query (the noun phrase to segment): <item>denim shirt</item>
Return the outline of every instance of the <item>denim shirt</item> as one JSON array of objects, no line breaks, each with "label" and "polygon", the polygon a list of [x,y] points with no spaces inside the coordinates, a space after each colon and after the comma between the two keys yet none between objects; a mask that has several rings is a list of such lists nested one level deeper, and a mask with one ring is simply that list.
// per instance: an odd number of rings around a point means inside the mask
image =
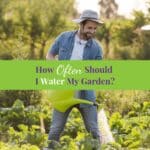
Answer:
[{"label": "denim shirt", "polygon": [[[50,49],[50,53],[54,55],[58,55],[58,59],[61,60],[69,60],[71,58],[72,52],[74,46],[75,36],[77,32],[78,31],[71,31],[69,32],[64,32],[57,37],[54,43]],[[98,60],[102,59],[102,49],[97,42],[93,39],[89,39],[86,44],[85,48],[84,49],[83,56],[83,60]]]},{"label": "denim shirt", "polygon": [[[72,53],[73,48],[74,46],[75,36],[77,32],[78,31],[67,31],[69,32],[64,32],[58,36],[53,44],[49,50],[49,54],[50,53],[55,56],[56,55],[58,55],[58,59],[61,60],[70,60]],[[83,60],[101,60],[102,58],[102,49],[98,43],[93,39],[89,39],[87,42],[83,52]],[[95,93],[93,90],[82,90],[78,92],[78,98],[84,99],[92,101],[95,101],[96,98]],[[86,106],[85,104],[81,104],[81,106]]]}]

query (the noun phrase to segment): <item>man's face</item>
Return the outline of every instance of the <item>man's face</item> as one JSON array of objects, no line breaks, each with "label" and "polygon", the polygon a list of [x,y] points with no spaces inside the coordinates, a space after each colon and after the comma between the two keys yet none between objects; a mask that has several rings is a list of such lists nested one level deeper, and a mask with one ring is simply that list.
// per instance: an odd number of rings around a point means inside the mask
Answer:
[{"label": "man's face", "polygon": [[80,28],[80,32],[85,40],[87,40],[93,38],[95,34],[98,24],[99,23],[97,23],[93,21],[88,21],[88,20],[84,23],[86,24],[82,24],[81,22]]}]

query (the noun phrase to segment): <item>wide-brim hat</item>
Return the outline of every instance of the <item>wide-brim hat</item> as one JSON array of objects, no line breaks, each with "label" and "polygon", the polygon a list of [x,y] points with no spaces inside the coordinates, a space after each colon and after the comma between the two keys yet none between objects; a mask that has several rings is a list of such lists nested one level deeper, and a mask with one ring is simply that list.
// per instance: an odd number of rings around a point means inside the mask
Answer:
[{"label": "wide-brim hat", "polygon": [[80,18],[72,20],[75,22],[78,23],[84,22],[82,21],[88,20],[96,22],[100,25],[104,23],[103,21],[99,20],[97,12],[96,12],[92,10],[87,10],[83,11],[83,12],[80,16]]}]

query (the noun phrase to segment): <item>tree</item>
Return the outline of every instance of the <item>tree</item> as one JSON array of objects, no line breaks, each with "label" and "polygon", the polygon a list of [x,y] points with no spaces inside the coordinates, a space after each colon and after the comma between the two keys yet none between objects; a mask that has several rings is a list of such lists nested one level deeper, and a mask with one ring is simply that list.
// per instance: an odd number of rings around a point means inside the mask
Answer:
[{"label": "tree", "polygon": [[115,0],[100,0],[99,4],[100,6],[100,13],[101,17],[105,19],[109,19],[113,18],[117,16],[118,5],[116,4]]},{"label": "tree", "polygon": [[106,23],[99,28],[97,34],[96,32],[96,36],[99,41],[103,40],[104,42],[104,50],[105,48],[104,54],[104,58],[107,58],[109,54],[110,50],[110,48],[109,47],[111,38],[110,31],[112,25],[110,21],[109,23]]},{"label": "tree", "polygon": [[[0,29],[1,35],[1,37],[8,37],[8,38],[3,40],[3,46],[0,46],[0,51],[6,51],[7,48],[9,52],[10,53],[14,53],[12,54],[15,58],[30,59],[45,59],[44,56],[44,52],[45,48],[50,40],[55,37],[62,31],[66,30],[66,28],[69,28],[67,23],[67,19],[71,17],[71,16],[75,14],[74,4],[74,0],[61,0],[57,1],[53,0],[30,0],[24,1],[16,0],[12,1],[8,0],[4,7],[1,8],[1,15],[3,19],[3,23]],[[4,2],[4,0],[0,2]]]},{"label": "tree", "polygon": [[[116,18],[117,16],[118,5],[116,4],[115,0],[100,0],[99,2],[100,8],[100,12],[101,18],[105,19],[106,20]],[[105,34],[103,35],[101,35],[98,37],[101,38],[100,36],[102,36],[104,40],[105,48],[105,58],[107,58],[109,54],[110,48],[109,50],[110,40],[110,36],[111,36],[110,34],[111,22],[108,24],[103,26],[103,30],[105,30]]]}]

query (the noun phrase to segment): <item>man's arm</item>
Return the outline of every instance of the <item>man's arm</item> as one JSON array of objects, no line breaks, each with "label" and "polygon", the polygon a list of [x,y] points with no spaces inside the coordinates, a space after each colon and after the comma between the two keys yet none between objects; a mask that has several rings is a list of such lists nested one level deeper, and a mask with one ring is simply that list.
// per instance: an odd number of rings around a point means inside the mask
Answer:
[{"label": "man's arm", "polygon": [[58,55],[59,51],[60,40],[61,42],[62,40],[62,38],[63,34],[60,34],[56,39],[49,50],[46,56],[46,59],[49,60],[55,60],[55,56]]}]

